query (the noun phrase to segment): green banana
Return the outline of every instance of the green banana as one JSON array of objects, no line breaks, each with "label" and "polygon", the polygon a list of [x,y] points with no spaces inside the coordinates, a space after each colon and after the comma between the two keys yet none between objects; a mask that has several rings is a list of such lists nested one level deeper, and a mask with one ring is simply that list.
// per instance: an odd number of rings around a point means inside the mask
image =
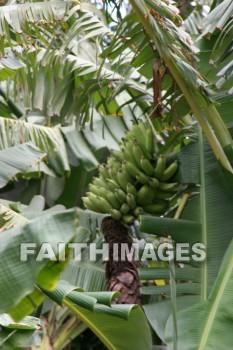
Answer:
[{"label": "green banana", "polygon": [[105,179],[110,178],[109,168],[110,168],[107,164],[106,166],[106,171],[108,174],[107,178]]},{"label": "green banana", "polygon": [[107,194],[107,199],[110,204],[111,202],[111,204],[114,208],[115,209],[120,209],[121,205],[120,201],[118,199],[115,194],[115,193],[108,191]]},{"label": "green banana", "polygon": [[133,142],[128,141],[126,142],[125,143],[124,151],[123,153],[125,157],[126,160],[132,162],[136,167],[137,165],[137,163],[135,159],[134,160],[133,145],[134,145]]},{"label": "green banana", "polygon": [[157,190],[156,194],[156,198],[161,199],[167,199],[171,198],[174,194],[169,192],[165,192]]},{"label": "green banana", "polygon": [[113,165],[116,161],[114,157],[110,156],[109,156],[107,160],[108,167],[109,166],[113,166]]},{"label": "green banana", "polygon": [[101,200],[107,201],[106,199],[100,196],[96,196],[94,193],[88,192],[87,193],[88,197],[92,204],[93,204],[93,209],[94,207],[96,212],[103,213],[108,212],[107,207],[106,205],[102,206],[101,206],[99,201],[101,197]]},{"label": "green banana", "polygon": [[107,160],[107,164],[101,164],[98,166],[99,170],[99,177],[94,177],[92,182],[89,186],[89,191],[83,199],[84,206],[93,211],[103,213],[109,213],[114,219],[119,220],[128,225],[133,223],[134,219],[145,213],[150,214],[160,214],[169,208],[170,199],[175,198],[174,193],[177,189],[177,183],[167,183],[173,177],[178,168],[178,162],[176,159],[173,163],[166,167],[166,158],[162,155],[154,156],[155,138],[152,129],[141,121],[139,124],[133,125],[132,131],[127,131],[122,139],[120,147],[121,151],[113,150]]},{"label": "green banana", "polygon": [[151,155],[153,154],[154,150],[154,137],[152,129],[149,126],[146,131],[146,148]]},{"label": "green banana", "polygon": [[122,168],[121,168],[124,175],[127,180],[128,184],[129,183],[133,182],[134,178],[131,176],[126,167],[126,166],[125,162],[122,162]]},{"label": "green banana", "polygon": [[[94,193],[94,195],[102,197],[112,204],[113,206],[116,205],[117,207],[117,203],[113,198],[112,200],[112,195],[115,196],[112,191],[107,190],[102,187],[96,187],[93,192],[91,189],[92,188],[90,185],[90,188],[91,192],[87,192],[86,194],[91,197]],[[111,200],[109,200],[109,195],[110,197]],[[93,186],[95,186],[94,184]],[[112,202],[113,200],[113,204]]]},{"label": "green banana", "polygon": [[124,142],[125,147],[124,149],[129,156],[132,157],[133,153],[133,142],[129,141],[131,140],[126,139]]},{"label": "green banana", "polygon": [[117,181],[122,189],[125,191],[126,191],[127,187],[128,181],[126,177],[121,169],[119,169],[117,173]]},{"label": "green banana", "polygon": [[137,166],[135,166],[132,162],[126,161],[122,163],[126,164],[125,165],[125,167],[128,172],[132,177],[136,177],[137,173],[138,175],[139,170]]},{"label": "green banana", "polygon": [[94,205],[91,201],[90,198],[86,197],[82,197],[82,200],[84,204],[85,208],[96,212],[99,212],[99,208]]},{"label": "green banana", "polygon": [[143,138],[139,138],[135,137],[132,141],[132,142],[137,144],[140,148],[145,157],[149,160],[150,160],[152,156],[151,152],[147,149],[146,142],[147,142],[146,139],[146,132],[144,136],[143,134]]},{"label": "green banana", "polygon": [[115,209],[111,209],[110,212],[110,214],[114,220],[120,220],[122,216],[121,212],[120,211]]},{"label": "green banana", "polygon": [[104,212],[108,213],[112,209],[112,205],[105,199],[103,197],[97,196],[97,198],[99,205],[104,211]]},{"label": "green banana", "polygon": [[121,168],[121,162],[115,161],[112,165],[113,171],[116,172]]},{"label": "green banana", "polygon": [[153,204],[160,204],[166,206],[167,206],[168,202],[166,199],[161,199],[155,198]]},{"label": "green banana", "polygon": [[146,146],[145,140],[146,138],[146,134],[145,130],[143,130],[141,126],[144,123],[137,123],[139,124],[134,124],[132,127],[132,132],[134,136],[134,137],[140,144],[140,146]]},{"label": "green banana", "polygon": [[125,145],[126,144],[122,143],[120,145],[120,150],[123,151],[124,151]]},{"label": "green banana", "polygon": [[129,193],[135,196],[137,195],[137,190],[134,185],[133,185],[130,183],[128,183],[127,186],[127,193]]},{"label": "green banana", "polygon": [[114,150],[112,150],[111,153],[112,157],[113,157],[120,162],[124,160],[124,157],[122,151]]},{"label": "green banana", "polygon": [[154,169],[149,160],[143,156],[142,156],[140,161],[141,165],[141,167],[146,174],[146,175],[151,176],[153,175],[154,171]]},{"label": "green banana", "polygon": [[122,219],[124,223],[128,225],[133,224],[134,221],[134,217],[130,215],[123,215]]},{"label": "green banana", "polygon": [[86,194],[91,201],[93,198],[95,202],[96,198],[97,197],[100,195],[97,195],[91,192],[86,192]]},{"label": "green banana", "polygon": [[102,191],[107,191],[101,187],[97,186],[93,184],[90,184],[89,186],[89,190],[96,195],[100,195],[100,188],[104,190]]},{"label": "green banana", "polygon": [[135,138],[139,146],[140,146],[141,150],[146,158],[148,158],[148,160],[150,160],[152,155],[151,151],[148,149],[147,148],[147,130],[151,128],[148,128],[145,123],[139,123],[137,127],[137,134]]},{"label": "green banana", "polygon": [[155,197],[155,192],[147,185],[145,185],[140,188],[137,193],[136,198],[137,203],[143,206],[147,204],[152,204]]},{"label": "green banana", "polygon": [[116,160],[113,156],[111,156],[109,157],[108,158],[107,164],[110,168],[111,166],[114,170],[118,170],[118,169],[121,165],[121,161]]},{"label": "green banana", "polygon": [[157,204],[153,204],[147,205],[144,207],[145,211],[147,211],[149,213],[153,214],[160,213],[164,211],[166,207],[166,204],[158,203]]},{"label": "green banana", "polygon": [[135,160],[138,167],[138,168],[143,170],[141,163],[141,159],[143,155],[143,153],[140,146],[136,143],[134,141],[133,150],[133,155]]},{"label": "green banana", "polygon": [[106,185],[108,190],[113,191],[114,191],[119,188],[119,186],[115,181],[110,179],[106,179]]},{"label": "green banana", "polygon": [[109,170],[110,178],[113,179],[114,178],[115,180],[117,172],[117,171],[114,170],[113,166],[109,166]]},{"label": "green banana", "polygon": [[137,165],[135,161],[134,158],[131,157],[133,156],[129,156],[129,155],[123,148],[122,153],[124,158],[124,162],[125,161],[131,162],[134,166],[138,166]]},{"label": "green banana", "polygon": [[133,195],[129,193],[128,193],[126,197],[127,197],[126,200],[127,198],[127,203],[129,206],[130,210],[131,210],[135,209],[136,205],[136,203],[134,195]]},{"label": "green banana", "polygon": [[132,130],[128,131],[126,133],[126,139],[130,141],[130,142],[134,142],[133,141],[136,137]]},{"label": "green banana", "polygon": [[108,190],[109,189],[107,183],[105,182],[109,180],[105,180],[101,178],[94,177],[92,183],[97,186],[102,187]]},{"label": "green banana", "polygon": [[99,172],[102,176],[104,179],[109,178],[109,174],[105,164],[100,164],[98,167]]},{"label": "green banana", "polygon": [[148,183],[150,178],[148,178],[150,177],[141,172],[138,172],[138,174],[136,176],[137,181],[143,184],[147,184]]},{"label": "green banana", "polygon": [[174,162],[167,167],[164,171],[163,175],[161,177],[161,181],[166,181],[172,178],[176,172],[178,168],[178,162],[176,159]]},{"label": "green banana", "polygon": [[141,131],[141,132],[144,137],[144,140],[146,138],[146,134],[148,126],[147,128],[147,126],[144,122],[140,122],[139,124],[138,122],[138,127]]},{"label": "green banana", "polygon": [[125,215],[126,214],[128,213],[130,209],[128,204],[124,203],[124,205],[123,203],[120,209],[121,213]]},{"label": "green banana", "polygon": [[159,186],[159,181],[155,178],[150,178],[149,183],[149,184],[154,190],[158,190],[157,189]]},{"label": "green banana", "polygon": [[143,208],[142,207],[138,207],[133,211],[135,212],[133,212],[136,217],[137,217],[143,214],[144,212]]},{"label": "green banana", "polygon": [[160,182],[159,185],[159,190],[166,192],[170,192],[175,191],[177,187],[177,183],[170,183],[164,182]]},{"label": "green banana", "polygon": [[111,205],[103,198],[99,196],[95,196],[93,193],[92,195],[88,197],[92,205],[93,210],[96,212],[103,213],[107,213],[111,209]]},{"label": "green banana", "polygon": [[158,158],[156,166],[154,170],[154,176],[158,179],[160,179],[164,172],[166,164],[166,161],[164,157],[160,155]]},{"label": "green banana", "polygon": [[126,201],[126,195],[124,191],[120,189],[116,189],[115,192],[115,193],[117,197],[120,202],[121,203],[125,203]]}]

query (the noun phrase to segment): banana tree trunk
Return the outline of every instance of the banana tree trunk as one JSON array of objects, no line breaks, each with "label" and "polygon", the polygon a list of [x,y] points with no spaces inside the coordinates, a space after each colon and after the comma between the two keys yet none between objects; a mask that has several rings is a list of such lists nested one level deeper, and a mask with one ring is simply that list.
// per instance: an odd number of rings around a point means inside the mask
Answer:
[{"label": "banana tree trunk", "polygon": [[[124,260],[121,259],[121,244],[126,244],[130,252],[132,245],[132,241],[128,233],[128,229],[120,222],[111,218],[112,217],[108,217],[103,220],[102,225],[102,231],[104,235],[105,240],[109,245],[109,260],[106,265],[106,277],[109,291],[117,291],[121,293],[121,296],[117,299],[114,300],[114,303],[119,304],[137,304],[142,307],[142,303],[140,291],[141,284],[138,276],[137,267],[138,263],[134,260],[128,259],[126,254]],[[118,248],[117,257],[114,253],[114,244],[118,244]]]}]

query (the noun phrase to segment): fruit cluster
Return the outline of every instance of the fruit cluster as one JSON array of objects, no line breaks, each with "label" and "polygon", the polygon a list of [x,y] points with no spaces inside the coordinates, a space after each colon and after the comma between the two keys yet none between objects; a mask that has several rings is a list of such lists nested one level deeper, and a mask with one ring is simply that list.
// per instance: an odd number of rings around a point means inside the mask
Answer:
[{"label": "fruit cluster", "polygon": [[177,190],[177,183],[170,183],[169,181],[174,175],[178,168],[177,159],[168,165],[164,156],[155,154],[154,136],[151,128],[147,127],[144,123],[140,122],[139,124],[135,124],[130,131],[127,131],[120,146],[121,150],[112,152],[108,159],[107,164],[101,164],[99,167],[99,177],[94,177],[92,183],[89,187],[90,192],[87,192],[87,197],[83,197],[83,203],[86,208],[99,213],[109,213],[114,219],[123,221],[126,224],[130,224],[142,214],[160,214],[165,212],[168,208],[169,200]]}]

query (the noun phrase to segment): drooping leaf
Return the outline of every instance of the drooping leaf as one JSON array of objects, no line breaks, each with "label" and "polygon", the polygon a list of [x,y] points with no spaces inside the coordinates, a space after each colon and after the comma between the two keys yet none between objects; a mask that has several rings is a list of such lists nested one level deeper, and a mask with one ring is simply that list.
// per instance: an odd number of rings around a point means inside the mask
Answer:
[{"label": "drooping leaf", "polygon": [[17,226],[22,225],[28,222],[28,220],[23,216],[19,214],[13,210],[9,208],[4,205],[0,204],[0,220],[1,224],[0,231],[1,231]]},{"label": "drooping leaf", "polygon": [[0,8],[0,37],[7,37],[7,40],[11,41],[10,30],[12,30],[17,33],[20,34],[25,31],[28,35],[30,32],[29,28],[29,23],[32,25],[48,23],[50,22],[52,23],[63,19],[66,13],[67,6],[64,2],[60,1],[49,1],[51,2],[31,3],[27,3],[18,5],[14,5],[4,6]]},{"label": "drooping leaf", "polygon": [[12,78],[16,70],[21,69],[19,68],[25,67],[25,65],[20,58],[15,55],[12,50],[5,50],[5,55],[2,57],[0,53],[0,81],[7,80],[8,78]]},{"label": "drooping leaf", "polygon": [[231,17],[233,9],[233,5],[231,0],[224,0],[210,12],[203,22],[203,29],[202,35],[205,35],[209,33],[213,33],[216,29],[222,29],[227,21]]},{"label": "drooping leaf", "polygon": [[56,173],[60,175],[69,170],[69,166],[64,141],[61,134],[60,130],[57,128],[51,128],[29,123],[24,121],[15,120],[11,119],[7,119],[0,117],[0,150],[2,150],[31,141],[43,152],[47,153],[47,161],[50,166]]},{"label": "drooping leaf", "polygon": [[[29,222],[22,226],[18,226],[9,230],[1,232],[0,237],[0,254],[1,258],[0,260],[1,270],[0,275],[1,313],[9,311],[13,318],[18,320],[27,314],[29,306],[25,307],[25,303],[29,303],[32,310],[36,307],[32,298],[27,300],[27,296],[31,293],[35,293],[34,298],[38,298],[38,294],[35,290],[35,285],[36,281],[42,287],[49,289],[53,289],[60,274],[65,265],[65,261],[60,262],[43,260],[38,262],[36,258],[42,244],[46,242],[50,244],[55,255],[58,255],[58,243],[63,242],[67,243],[74,237],[74,228],[75,212],[71,209],[70,211],[47,215]],[[25,262],[24,258],[22,244],[29,243],[35,250],[35,256]]]},{"label": "drooping leaf", "polygon": [[32,316],[28,316],[23,319],[19,322],[15,322],[11,317],[10,315],[6,314],[1,314],[0,317],[0,325],[7,328],[12,329],[18,329],[33,330],[40,329],[41,327],[41,321],[37,318]]},{"label": "drooping leaf", "polygon": [[30,142],[19,145],[0,151],[0,167],[1,171],[0,176],[0,188],[4,187],[7,183],[13,179],[16,175],[24,173],[31,170],[29,169],[37,164],[39,170],[41,162],[45,159],[46,153],[42,152],[39,148],[34,146],[33,142]]},{"label": "drooping leaf", "polygon": [[85,293],[79,291],[75,291],[76,287],[62,281],[60,281],[57,287],[54,291],[48,293],[50,297],[66,306],[76,314],[99,338],[107,347],[107,348],[112,350],[117,349],[129,349],[129,346],[135,349],[151,349],[151,336],[148,324],[142,310],[136,306],[130,305],[117,305],[107,306],[111,298],[117,297],[117,293],[105,292],[97,294],[93,293]]}]

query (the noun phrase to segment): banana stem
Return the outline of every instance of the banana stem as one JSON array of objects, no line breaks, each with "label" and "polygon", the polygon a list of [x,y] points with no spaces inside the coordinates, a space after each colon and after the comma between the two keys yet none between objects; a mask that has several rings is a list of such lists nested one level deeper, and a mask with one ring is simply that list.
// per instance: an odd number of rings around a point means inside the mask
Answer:
[{"label": "banana stem", "polygon": [[87,329],[87,326],[79,320],[78,320],[76,316],[71,318],[63,325],[63,327],[57,335],[54,342],[54,350],[61,350],[74,339],[82,333]]},{"label": "banana stem", "polygon": [[185,193],[182,198],[178,208],[177,209],[176,213],[174,217],[174,219],[179,219],[190,196],[190,193]]}]

